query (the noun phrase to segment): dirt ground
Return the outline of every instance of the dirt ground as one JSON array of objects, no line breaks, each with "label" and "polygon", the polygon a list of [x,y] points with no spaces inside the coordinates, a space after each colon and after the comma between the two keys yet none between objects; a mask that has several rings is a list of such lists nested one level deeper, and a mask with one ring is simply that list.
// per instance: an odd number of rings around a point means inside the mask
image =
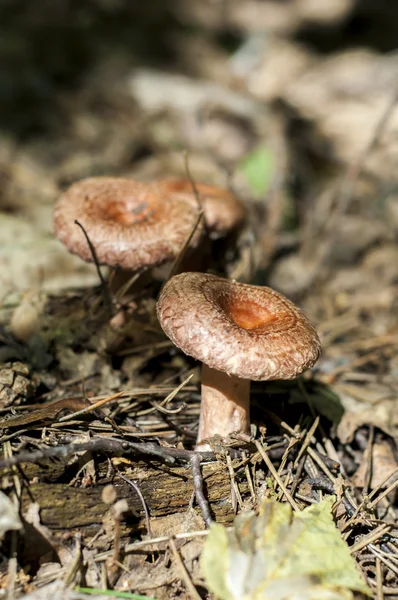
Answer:
[{"label": "dirt ground", "polygon": [[[398,59],[396,52],[398,9],[394,3],[359,0],[191,0],[139,2],[124,0],[0,1],[0,422],[3,454],[1,489],[17,508],[24,527],[4,534],[0,567],[0,598],[88,597],[76,588],[97,588],[163,598],[212,598],[198,564],[209,519],[231,526],[236,513],[257,509],[262,498],[272,496],[285,503],[288,494],[301,509],[332,493],[341,500],[334,517],[376,599],[398,598],[397,454],[398,416]],[[61,192],[77,180],[99,174],[147,180],[188,175],[195,181],[227,187],[244,202],[248,222],[234,237],[215,241],[208,270],[239,281],[271,286],[298,304],[317,328],[323,345],[322,357],[311,371],[295,381],[256,382],[252,385],[253,437],[214,440],[212,459],[197,463],[193,451],[200,407],[200,370],[197,363],[176,349],[157,323],[155,305],[165,271],[142,273],[126,302],[114,295],[111,310],[106,303],[95,266],[71,255],[52,233],[52,209]],[[271,466],[265,462],[261,448],[267,450]]]}]

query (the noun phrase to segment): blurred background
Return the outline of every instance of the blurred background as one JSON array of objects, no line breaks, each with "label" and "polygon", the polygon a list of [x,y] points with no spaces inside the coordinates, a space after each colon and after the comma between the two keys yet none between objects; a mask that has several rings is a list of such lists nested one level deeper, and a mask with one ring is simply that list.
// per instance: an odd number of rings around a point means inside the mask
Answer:
[{"label": "blurred background", "polygon": [[[371,251],[366,264],[380,275],[381,242],[389,244],[386,265],[398,263],[394,242],[398,226],[398,212],[396,200],[397,116],[395,108],[398,62],[395,52],[398,26],[395,3],[364,0],[182,0],[139,2],[128,0],[44,1],[0,0],[0,209],[2,213],[1,281],[3,297],[11,289],[23,290],[38,284],[50,289],[79,284],[79,274],[88,278],[93,271],[71,259],[51,237],[51,207],[59,192],[76,179],[99,174],[125,175],[143,178],[184,174],[183,149],[189,149],[191,172],[196,179],[234,186],[247,201],[258,201],[265,210],[257,235],[259,266],[275,286],[291,294],[301,293],[317,279],[330,280],[330,268],[340,276],[329,284],[335,291],[354,286],[356,293],[364,282],[353,280],[351,269]],[[23,257],[27,250],[30,258],[26,266]]]}]

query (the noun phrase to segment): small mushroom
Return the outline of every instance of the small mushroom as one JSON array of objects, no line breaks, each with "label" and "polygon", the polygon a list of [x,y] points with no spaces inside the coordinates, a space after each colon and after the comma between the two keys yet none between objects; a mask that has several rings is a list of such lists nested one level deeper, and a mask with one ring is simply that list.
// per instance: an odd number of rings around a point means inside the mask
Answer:
[{"label": "small mushroom", "polygon": [[202,398],[197,449],[209,450],[206,440],[217,434],[224,436],[236,431],[250,434],[250,380],[294,379],[315,364],[321,352],[321,345],[315,329],[299,309],[288,299],[270,288],[250,285],[227,280],[213,275],[192,272],[175,275],[165,285],[160,295],[157,306],[158,319],[166,335],[185,353],[202,362]]},{"label": "small mushroom", "polygon": [[197,210],[190,202],[178,197],[168,198],[161,186],[155,183],[145,183],[125,178],[103,177],[94,177],[78,181],[63,193],[55,205],[53,216],[53,222],[55,234],[71,253],[79,255],[84,261],[93,261],[92,255],[86,240],[81,231],[75,224],[75,219],[81,223],[94,247],[99,263],[113,267],[127,270],[131,273],[144,268],[150,268],[174,260],[182,248],[194,226],[197,218]]},{"label": "small mushroom", "polygon": [[[241,226],[245,221],[247,214],[245,206],[238,198],[228,191],[222,188],[202,183],[195,183],[195,187],[201,199],[203,210],[205,223],[210,236],[214,239],[220,237],[224,237]],[[188,179],[166,179],[157,181],[167,195],[173,198],[179,198],[190,202],[196,204],[195,194],[193,189],[192,182]]]},{"label": "small mushroom", "polygon": [[[240,255],[240,244],[239,240],[247,220],[248,214],[247,208],[241,200],[227,190],[216,186],[195,182],[195,188],[199,196],[202,209],[206,235],[202,236],[199,247],[187,255],[179,266],[179,271],[207,271],[209,267],[221,273],[226,273],[229,269],[231,262],[235,262],[236,257]],[[157,181],[169,198],[182,199],[197,207],[198,203],[191,180],[187,179],[165,179]]]}]

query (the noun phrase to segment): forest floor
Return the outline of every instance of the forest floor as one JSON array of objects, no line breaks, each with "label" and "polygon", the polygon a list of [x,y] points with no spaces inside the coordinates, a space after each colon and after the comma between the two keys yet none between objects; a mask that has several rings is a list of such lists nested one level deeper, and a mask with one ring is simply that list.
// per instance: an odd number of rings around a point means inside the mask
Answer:
[{"label": "forest floor", "polygon": [[[1,512],[12,515],[3,527],[0,598],[84,598],[83,587],[161,599],[211,597],[199,560],[212,519],[230,528],[236,515],[258,509],[265,497],[288,503],[296,512],[335,495],[334,518],[366,582],[378,599],[398,597],[397,451],[398,417],[398,146],[398,58],[394,53],[394,7],[368,13],[351,0],[269,2],[159,2],[149,3],[93,1],[82,7],[68,0],[50,7],[40,0],[32,8],[17,3],[0,7],[0,21],[8,24],[0,50],[2,98],[0,104],[0,439],[3,448]],[[296,381],[257,382],[252,385],[253,438],[215,439],[212,454],[198,458],[193,451],[200,407],[200,370],[198,364],[174,348],[157,323],[155,306],[161,283],[156,274],[146,273],[126,302],[114,296],[110,315],[94,266],[73,256],[53,237],[52,208],[59,194],[77,179],[99,175],[123,176],[147,181],[162,177],[187,177],[187,165],[193,180],[228,187],[244,201],[250,217],[232,252],[218,241],[217,256],[224,257],[209,268],[237,280],[271,286],[297,302],[317,328],[324,350],[315,367]],[[353,598],[348,590],[326,598]],[[116,329],[114,316],[122,314],[123,327]]]}]

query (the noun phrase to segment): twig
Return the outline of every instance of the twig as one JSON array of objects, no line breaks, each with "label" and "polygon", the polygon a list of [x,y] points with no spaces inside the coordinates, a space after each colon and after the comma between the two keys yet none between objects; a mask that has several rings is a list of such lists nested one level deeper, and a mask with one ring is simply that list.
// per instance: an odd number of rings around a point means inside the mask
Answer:
[{"label": "twig", "polygon": [[178,273],[178,269],[186,253],[188,247],[200,224],[203,217],[203,212],[200,211],[190,233],[186,239],[183,246],[181,250],[174,261],[169,275],[169,279]]},{"label": "twig", "polygon": [[[72,455],[79,452],[101,452],[130,454],[153,456],[169,464],[174,464],[177,462],[185,464],[190,462],[192,456],[197,453],[188,450],[162,446],[153,442],[132,442],[125,439],[121,440],[110,437],[101,437],[82,443],[71,443],[60,446],[47,448],[30,452],[22,452],[16,455],[0,460],[0,468],[4,468],[23,463],[36,463],[42,459],[51,458],[67,458]],[[201,461],[206,462],[215,459],[213,452],[200,452]],[[278,458],[279,450],[275,448],[275,456]],[[273,456],[271,448],[268,455]]]},{"label": "twig", "polygon": [[227,454],[226,457],[227,466],[231,482],[232,507],[236,514],[237,508],[237,503],[239,504],[239,508],[242,508],[243,504],[242,498],[235,477],[235,473],[233,468],[232,461],[230,454]]},{"label": "twig", "polygon": [[377,557],[376,560],[376,572],[377,594],[377,600],[384,600],[384,595],[382,581],[383,583],[383,576],[382,563],[379,557]]},{"label": "twig", "polygon": [[[170,536],[161,536],[159,537],[140,541],[129,544],[124,547],[124,552],[127,553],[133,552],[140,549],[145,547],[162,543],[169,543],[170,539]],[[203,537],[208,536],[209,530],[202,530],[200,531],[190,532],[175,534],[173,537],[174,539],[181,540],[187,539],[195,537]],[[101,562],[106,560],[112,553],[112,551],[106,551],[96,555],[93,559],[97,562]]]},{"label": "twig", "polygon": [[113,400],[120,398],[124,393],[123,391],[112,395],[107,398],[100,400],[93,404],[87,407],[73,413],[66,415],[58,420],[58,422],[62,422],[72,420],[76,417],[92,412],[98,408]]},{"label": "twig", "polygon": [[[336,492],[334,486],[334,479],[331,481],[324,476],[318,477],[312,477],[308,478],[308,482],[313,488],[328,492],[330,494],[335,494]],[[345,509],[350,517],[354,514],[355,508],[347,498],[343,495],[341,499],[343,503]]]},{"label": "twig", "polygon": [[[293,437],[294,438],[290,438],[289,443],[286,448],[285,452],[283,454],[278,470],[278,475],[282,475],[285,468],[286,464],[290,451],[299,441],[298,439]],[[291,470],[292,469],[288,469],[284,482],[286,488],[292,476]],[[283,492],[281,489],[278,496],[277,495],[277,499],[280,503],[280,501],[283,497]],[[292,496],[293,499],[293,493]]]},{"label": "twig", "polygon": [[306,435],[303,443],[295,460],[294,465],[296,467],[299,461],[307,449],[311,442],[311,438],[312,438],[319,424],[320,418],[319,414],[314,420],[314,421],[310,429]]},{"label": "twig", "polygon": [[318,504],[318,501],[313,498],[307,496],[301,495],[303,494],[296,493],[295,496],[299,499],[310,504]]},{"label": "twig", "polygon": [[181,576],[189,593],[194,600],[202,600],[195,587],[193,584],[188,572],[182,560],[175,544],[175,540],[171,537],[169,540],[170,549],[177,564],[181,573]]},{"label": "twig", "polygon": [[[324,453],[325,451],[320,444],[317,443],[317,447],[313,449],[313,452],[317,454],[317,455],[321,460],[324,465],[328,468],[330,472],[335,471],[337,475],[341,469],[341,463]],[[335,474],[331,473],[333,476]]]},{"label": "twig", "polygon": [[[293,498],[294,496],[299,483],[304,466],[307,456],[303,456],[300,462],[297,467],[295,475],[293,479],[290,491]],[[296,497],[299,497],[298,493]]]},{"label": "twig", "polygon": [[299,507],[289,492],[286,488],[282,480],[275,469],[273,465],[262,444],[257,440],[255,444],[263,459],[274,478],[283,491],[286,498],[292,507],[295,511],[299,511]]},{"label": "twig", "polygon": [[153,402],[152,408],[140,411],[140,416],[145,415],[151,414],[157,410],[166,414],[172,414],[176,412],[181,412],[181,407],[178,408],[177,411],[164,409],[164,406],[170,402],[191,380],[194,374],[192,373],[180,384],[168,394],[166,398],[159,403]]},{"label": "twig", "polygon": [[[122,398],[129,399],[137,397],[146,396],[159,395],[171,393],[175,391],[175,387],[169,386],[152,386],[154,387],[142,388],[133,388],[130,390],[125,390],[122,394]],[[90,398],[90,400],[95,401],[107,398],[109,395],[100,395]],[[197,386],[189,386],[185,391],[197,391]]]},{"label": "twig", "polygon": [[[126,598],[130,600],[156,600],[155,598],[144,595],[133,593],[120,591],[112,589],[107,589],[108,585],[106,578],[106,573],[102,579],[101,584],[103,585],[102,589],[83,587],[78,587],[74,588],[74,592],[78,593],[80,598],[85,597],[81,594],[88,595],[95,595],[96,597],[100,596],[104,596],[108,598],[122,599]],[[126,571],[125,566],[120,563],[118,563],[118,566]]]},{"label": "twig", "polygon": [[370,544],[378,540],[390,530],[390,525],[382,524],[369,533],[353,545],[350,549],[351,553],[354,553],[364,548]]},{"label": "twig", "polygon": [[141,490],[137,483],[131,480],[118,471],[117,470],[117,475],[123,480],[131,486],[135,490],[141,501],[145,515],[147,531],[149,537],[151,538],[152,536],[150,521],[149,511],[143,495]]},{"label": "twig", "polygon": [[288,444],[282,456],[278,471],[279,474],[283,471],[286,465],[287,460],[291,450],[299,441],[298,439],[294,437],[290,439]]},{"label": "twig", "polygon": [[245,474],[248,484],[251,496],[253,503],[256,503],[257,500],[252,478],[250,470],[249,464],[245,464]]},{"label": "twig", "polygon": [[373,554],[377,557],[396,575],[398,575],[398,567],[385,557],[381,551],[375,546],[373,544],[369,544],[369,548]]},{"label": "twig", "polygon": [[374,435],[374,426],[370,424],[369,434],[369,438],[367,447],[368,453],[368,457],[366,469],[366,473],[364,485],[362,492],[363,495],[368,495],[369,490],[371,486],[371,484],[373,473],[373,457]]},{"label": "twig", "polygon": [[111,316],[113,313],[113,304],[111,295],[109,289],[108,285],[101,272],[97,255],[94,247],[83,225],[77,220],[73,222],[80,227],[86,239],[88,245],[101,283],[101,287],[104,299],[105,305],[110,312]]},{"label": "twig", "polygon": [[[125,440],[120,440],[113,438],[98,438],[85,443],[73,443],[66,445],[56,447],[52,447],[32,452],[23,452],[17,455],[4,459],[0,461],[0,468],[8,467],[22,463],[36,463],[40,460],[53,457],[62,458],[66,458],[78,452],[92,452],[129,453],[143,455],[154,456],[169,464],[175,464],[176,461],[184,463],[189,462],[194,452],[186,450],[171,448],[167,448],[151,442],[132,442]],[[210,452],[204,452],[199,454],[204,462],[210,460],[215,456]]]},{"label": "twig", "polygon": [[398,486],[398,479],[393,483],[379,496],[369,504],[368,504],[367,508],[370,510],[372,509],[386,496],[394,489]]},{"label": "twig", "polygon": [[192,471],[195,496],[198,504],[201,510],[202,516],[205,522],[207,528],[209,528],[213,521],[211,516],[209,503],[204,494],[203,483],[203,475],[202,477],[200,462],[201,464],[201,457],[199,453],[196,452],[191,456],[190,463]]},{"label": "twig", "polygon": [[307,452],[309,455],[314,461],[321,469],[330,480],[333,484],[336,480],[336,479],[330,471],[327,466],[319,455],[310,447],[307,447]]},{"label": "twig", "polygon": [[185,150],[184,155],[184,164],[187,176],[191,184],[194,194],[197,203],[198,211],[203,214],[203,204],[198,190],[195,182],[190,171],[189,162],[189,157],[188,152],[189,151]]},{"label": "twig", "polygon": [[[365,506],[367,510],[371,510],[376,506],[378,502],[397,486],[398,481],[392,484],[377,498],[373,502],[369,503],[369,502],[374,496],[387,482],[390,478],[398,473],[398,468],[391,473],[375,488],[373,490],[369,495],[364,497],[364,498],[355,510],[353,514],[350,518],[346,523],[342,525],[341,530],[341,534],[345,531],[351,526],[355,524],[358,515]],[[370,519],[365,519],[368,525],[370,523]]]},{"label": "twig", "polygon": [[169,277],[170,278],[178,272],[178,269],[185,255],[191,241],[201,223],[204,219],[204,214],[203,207],[200,196],[194,181],[190,173],[188,162],[188,154],[186,151],[185,156],[185,167],[187,174],[187,176],[192,186],[195,198],[197,202],[198,209],[198,213],[197,218],[192,228],[192,229],[179,253],[173,263],[171,269]]},{"label": "twig", "polygon": [[[380,598],[385,598],[385,596],[392,596],[397,597],[398,595],[398,587],[394,587],[382,586],[382,591],[384,595]],[[371,585],[376,586],[377,584],[374,580],[370,579],[368,581]],[[376,600],[379,600],[378,596]]]},{"label": "twig", "polygon": [[[118,289],[114,293],[117,299],[124,298],[128,291],[141,276],[145,271],[143,267],[136,272]],[[112,285],[116,272],[116,270],[113,270],[110,280]],[[127,302],[126,306],[129,304]]]},{"label": "twig", "polygon": [[71,585],[77,572],[82,560],[81,542],[78,536],[76,542],[76,552],[71,564],[63,579],[63,583],[67,586]]}]

